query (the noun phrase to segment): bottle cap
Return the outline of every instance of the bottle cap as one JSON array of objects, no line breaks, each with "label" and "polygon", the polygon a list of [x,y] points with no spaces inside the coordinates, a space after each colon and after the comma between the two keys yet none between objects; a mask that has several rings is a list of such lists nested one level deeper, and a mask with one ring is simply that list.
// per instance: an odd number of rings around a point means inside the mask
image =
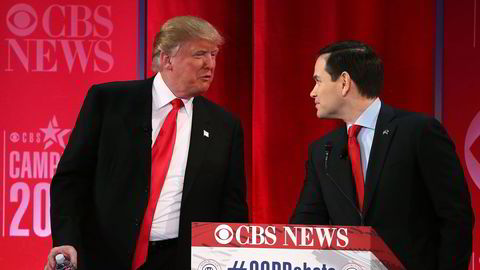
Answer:
[{"label": "bottle cap", "polygon": [[64,255],[62,254],[57,254],[55,257],[56,262],[57,264],[61,264],[64,263],[65,259]]}]

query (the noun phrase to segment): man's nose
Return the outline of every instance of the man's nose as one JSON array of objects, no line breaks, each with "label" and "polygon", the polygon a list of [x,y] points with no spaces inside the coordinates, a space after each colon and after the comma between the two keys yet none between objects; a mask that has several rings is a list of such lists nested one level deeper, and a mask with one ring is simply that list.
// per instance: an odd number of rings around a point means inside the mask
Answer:
[{"label": "man's nose", "polygon": [[206,55],[204,62],[205,67],[208,68],[214,68],[215,66],[215,56],[210,55]]}]

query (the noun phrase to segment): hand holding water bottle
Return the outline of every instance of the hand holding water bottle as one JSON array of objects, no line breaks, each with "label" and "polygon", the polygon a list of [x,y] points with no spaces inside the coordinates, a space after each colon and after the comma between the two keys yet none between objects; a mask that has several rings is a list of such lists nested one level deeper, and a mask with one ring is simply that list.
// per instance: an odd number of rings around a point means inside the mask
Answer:
[{"label": "hand holding water bottle", "polygon": [[67,260],[63,254],[57,254],[55,257],[56,264],[55,269],[56,270],[74,270],[75,268],[71,262],[68,259]]},{"label": "hand holding water bottle", "polygon": [[64,246],[60,246],[52,248],[48,256],[48,260],[46,265],[44,269],[47,270],[75,270],[77,265],[77,252],[73,246],[66,245]]}]

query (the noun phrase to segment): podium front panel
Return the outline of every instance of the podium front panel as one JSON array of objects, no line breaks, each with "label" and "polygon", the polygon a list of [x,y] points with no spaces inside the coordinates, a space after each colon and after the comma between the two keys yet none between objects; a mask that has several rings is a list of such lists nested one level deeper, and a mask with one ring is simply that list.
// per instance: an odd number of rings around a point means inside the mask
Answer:
[{"label": "podium front panel", "polygon": [[192,223],[192,270],[342,270],[389,269],[405,269],[371,227],[331,226],[318,226],[267,224],[211,223]]}]

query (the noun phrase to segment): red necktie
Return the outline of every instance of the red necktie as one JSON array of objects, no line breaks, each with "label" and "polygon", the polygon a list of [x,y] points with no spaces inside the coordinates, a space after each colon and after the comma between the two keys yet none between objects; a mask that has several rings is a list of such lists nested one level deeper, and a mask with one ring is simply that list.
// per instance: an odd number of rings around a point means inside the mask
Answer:
[{"label": "red necktie", "polygon": [[348,131],[348,149],[350,157],[352,168],[353,176],[354,176],[357,193],[357,197],[359,205],[361,212],[363,208],[364,194],[364,179],[362,167],[360,150],[359,145],[357,140],[357,136],[362,126],[356,125],[352,125]]},{"label": "red necktie", "polygon": [[167,173],[172,156],[176,135],[176,124],[177,114],[183,103],[180,99],[176,99],[171,102],[173,107],[167,116],[157,137],[152,149],[152,160],[151,183],[148,205],[145,212],[138,238],[132,265],[132,269],[135,270],[141,266],[146,260],[148,252],[148,247],[149,239],[153,218],[157,204],[158,199],[162,189]]}]

